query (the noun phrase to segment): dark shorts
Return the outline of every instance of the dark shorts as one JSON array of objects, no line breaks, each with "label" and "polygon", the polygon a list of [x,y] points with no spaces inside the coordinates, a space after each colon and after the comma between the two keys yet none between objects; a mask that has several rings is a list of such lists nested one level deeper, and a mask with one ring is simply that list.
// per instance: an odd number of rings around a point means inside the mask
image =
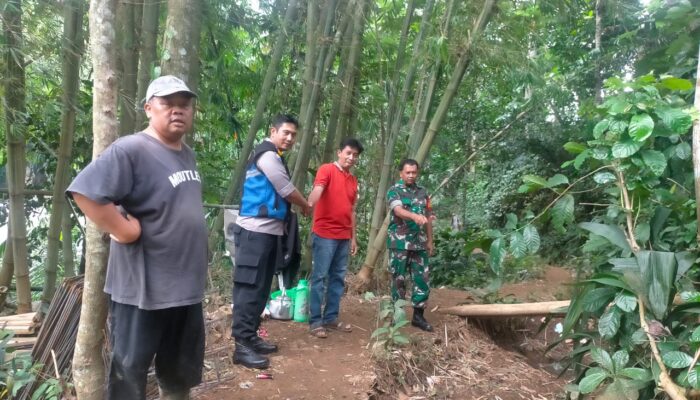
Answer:
[{"label": "dark shorts", "polygon": [[142,310],[135,306],[118,303],[112,301],[110,305],[110,337],[112,349],[107,390],[107,399],[114,400],[130,399],[137,400],[146,398],[146,387],[148,371],[155,358],[155,368],[159,386],[169,392],[180,392],[185,391],[199,384],[201,380],[204,355],[205,335],[202,305],[198,304],[157,310]]}]

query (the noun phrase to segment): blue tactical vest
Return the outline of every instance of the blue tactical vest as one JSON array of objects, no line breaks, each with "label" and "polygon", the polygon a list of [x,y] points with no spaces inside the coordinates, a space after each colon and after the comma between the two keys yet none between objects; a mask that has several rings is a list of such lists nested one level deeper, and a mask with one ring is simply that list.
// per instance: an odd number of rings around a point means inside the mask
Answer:
[{"label": "blue tactical vest", "polygon": [[[258,168],[256,164],[260,156],[269,151],[277,152],[275,145],[269,141],[265,140],[257,146],[248,161],[246,168],[246,175],[243,187],[243,195],[241,201],[241,207],[239,215],[244,216],[270,218],[284,220],[286,216],[289,205],[287,201],[279,195],[270,181],[264,173]],[[286,164],[282,161],[286,169]]]}]

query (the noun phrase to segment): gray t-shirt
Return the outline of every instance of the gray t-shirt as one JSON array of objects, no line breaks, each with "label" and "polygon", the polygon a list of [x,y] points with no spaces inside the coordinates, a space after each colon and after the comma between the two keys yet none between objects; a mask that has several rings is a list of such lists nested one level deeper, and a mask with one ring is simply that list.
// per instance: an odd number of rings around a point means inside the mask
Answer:
[{"label": "gray t-shirt", "polygon": [[203,209],[200,177],[197,171],[194,153],[186,144],[178,151],[167,147],[156,139],[142,132],[118,139],[84,169],[68,187],[67,192],[76,192],[101,204],[112,202],[121,206],[140,221],[142,233],[137,241],[129,244],[111,243],[105,289],[115,302],[132,305],[147,310],[160,309],[195,304],[202,301],[207,276],[207,229]]}]

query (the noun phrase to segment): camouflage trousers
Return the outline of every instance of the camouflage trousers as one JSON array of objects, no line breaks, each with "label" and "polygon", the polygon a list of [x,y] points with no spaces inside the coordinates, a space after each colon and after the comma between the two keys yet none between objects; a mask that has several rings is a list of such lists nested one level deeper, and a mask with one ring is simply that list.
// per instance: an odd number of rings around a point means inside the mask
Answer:
[{"label": "camouflage trousers", "polygon": [[425,308],[430,291],[429,282],[429,260],[427,250],[409,250],[389,249],[389,270],[392,275],[392,297],[394,301],[398,299],[405,299],[406,293],[406,282],[411,276],[413,283],[411,301],[414,308]]}]

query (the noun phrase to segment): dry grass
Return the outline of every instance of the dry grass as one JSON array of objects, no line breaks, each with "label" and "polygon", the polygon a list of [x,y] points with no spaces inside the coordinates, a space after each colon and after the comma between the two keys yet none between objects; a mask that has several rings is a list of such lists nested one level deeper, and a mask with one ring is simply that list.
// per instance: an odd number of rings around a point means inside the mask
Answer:
[{"label": "dry grass", "polygon": [[372,399],[454,399],[458,398],[481,399],[550,399],[563,398],[563,383],[545,371],[534,368],[528,364],[523,356],[503,349],[495,344],[486,333],[467,324],[466,320],[455,317],[442,326],[442,334],[438,336],[422,335],[414,336],[410,345],[391,352],[381,352],[373,354],[376,364],[376,380],[373,386]]}]

